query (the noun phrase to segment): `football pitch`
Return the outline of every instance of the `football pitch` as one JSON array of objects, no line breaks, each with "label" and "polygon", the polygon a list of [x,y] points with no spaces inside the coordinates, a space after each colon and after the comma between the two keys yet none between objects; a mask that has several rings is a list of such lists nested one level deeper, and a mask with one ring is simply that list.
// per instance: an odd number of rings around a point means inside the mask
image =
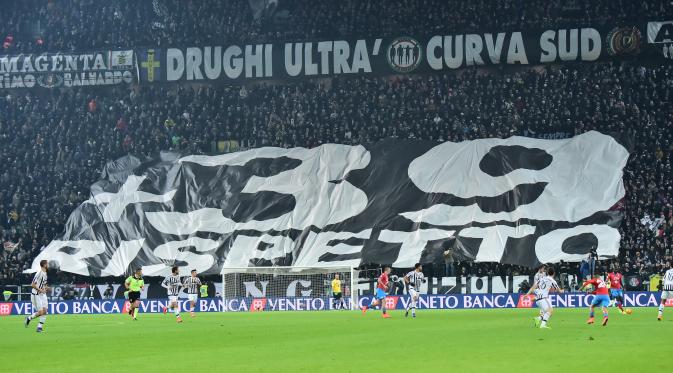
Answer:
[{"label": "football pitch", "polygon": [[388,372],[437,372],[441,371],[478,372],[543,371],[547,372],[630,371],[667,371],[673,363],[673,310],[667,308],[664,321],[656,322],[656,308],[635,308],[632,316],[620,315],[613,308],[608,326],[586,325],[587,311],[583,309],[557,309],[550,322],[551,331],[533,328],[533,318],[537,309],[420,311],[415,319],[405,318],[402,311],[392,311],[392,319],[382,319],[379,311],[370,311],[364,316],[358,311],[226,313],[199,313],[194,319],[183,313],[184,323],[177,324],[172,314],[140,314],[136,323],[126,314],[104,315],[70,315],[48,316],[44,334],[35,333],[35,320],[25,329],[22,316],[0,317],[0,372],[169,372],[173,371],[254,372],[370,372],[384,370]]}]

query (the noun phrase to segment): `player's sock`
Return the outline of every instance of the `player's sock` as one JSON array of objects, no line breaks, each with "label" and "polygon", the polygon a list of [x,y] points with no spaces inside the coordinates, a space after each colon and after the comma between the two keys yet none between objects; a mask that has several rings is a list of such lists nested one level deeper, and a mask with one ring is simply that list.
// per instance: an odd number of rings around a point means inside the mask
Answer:
[{"label": "player's sock", "polygon": [[606,311],[602,311],[604,312],[601,314],[603,314],[603,318],[608,318],[608,313]]},{"label": "player's sock", "polygon": [[660,317],[661,315],[662,317],[664,309],[664,305],[663,303],[661,304],[660,305],[658,309],[658,313]]},{"label": "player's sock", "polygon": [[138,308],[135,308],[133,311],[133,317],[136,318],[137,318],[138,310]]},{"label": "player's sock", "polygon": [[541,327],[545,327],[547,324],[547,320],[548,322],[549,317],[548,313],[544,313],[541,317]]},{"label": "player's sock", "polygon": [[176,317],[179,317],[180,316],[179,309],[180,308],[176,307],[174,309],[174,313]]},{"label": "player's sock", "polygon": [[414,306],[416,305],[412,306],[411,313],[412,311],[412,317],[415,317],[416,313],[416,306]]},{"label": "player's sock", "polygon": [[620,311],[624,312],[625,311],[621,302],[617,302],[617,306],[620,310]]},{"label": "player's sock", "polygon": [[37,317],[37,312],[35,313],[31,314],[33,315],[28,316],[28,319],[31,320]]},{"label": "player's sock", "polygon": [[590,318],[593,318],[595,314],[593,310],[591,311],[590,312],[590,316],[589,314]]}]

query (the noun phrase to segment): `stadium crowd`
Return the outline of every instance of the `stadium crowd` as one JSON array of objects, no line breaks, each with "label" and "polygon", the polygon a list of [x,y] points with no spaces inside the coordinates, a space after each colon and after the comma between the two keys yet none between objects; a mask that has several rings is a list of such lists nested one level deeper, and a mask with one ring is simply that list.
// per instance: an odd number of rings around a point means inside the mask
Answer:
[{"label": "stadium crowd", "polygon": [[[670,165],[673,152],[673,66],[646,66],[633,61],[510,69],[469,69],[443,74],[369,78],[333,78],[294,83],[260,83],[244,86],[193,85],[156,85],[108,88],[76,88],[36,91],[0,91],[0,215],[0,237],[5,244],[0,250],[0,283],[15,283],[44,245],[60,235],[70,211],[89,197],[88,186],[98,178],[100,169],[107,162],[128,153],[149,155],[168,149],[205,153],[265,146],[314,147],[324,143],[360,144],[388,137],[454,141],[486,137],[559,132],[578,134],[592,129],[635,137],[635,148],[623,175],[627,195],[621,206],[625,212],[620,263],[625,272],[644,276],[660,271],[667,260],[672,260],[673,234],[673,184]],[[641,1],[543,2],[539,7],[519,9],[520,1],[496,1],[503,17],[480,17],[494,3],[484,0],[466,3],[461,1],[407,0],[362,2],[345,0],[345,7],[323,0],[310,9],[307,0],[280,2],[276,14],[285,12],[285,22],[276,16],[272,22],[257,21],[246,1],[178,1],[154,2],[115,1],[105,5],[89,0],[14,1],[0,15],[0,35],[17,34],[5,51],[9,53],[43,50],[65,50],[137,45],[165,45],[184,42],[198,44],[235,35],[240,40],[316,36],[372,33],[437,31],[450,25],[466,28],[490,28],[545,27],[559,21],[602,22],[618,14],[620,19],[660,14],[668,1]],[[454,262],[451,256],[427,269],[431,275],[508,275],[531,272],[516,266]],[[37,9],[42,39],[41,45],[22,37],[31,26],[18,16],[27,12],[28,6]],[[408,19],[400,12],[405,6],[438,9],[431,17],[422,17],[414,10]],[[641,224],[643,216],[663,219],[658,227]],[[577,273],[577,264],[563,264],[565,271]],[[380,24],[359,22],[360,17],[379,20]],[[231,14],[220,21],[213,14]],[[382,12],[378,17],[367,16],[373,12]],[[608,264],[600,261],[599,271]]]},{"label": "stadium crowd", "polygon": [[199,45],[215,42],[221,45],[231,42],[255,42],[326,37],[423,35],[461,31],[507,31],[574,26],[587,26],[598,27],[608,24],[613,25],[616,19],[627,25],[673,14],[670,0],[600,0],[584,1],[474,0],[467,2],[460,0],[345,0],[341,1],[289,0],[256,1],[242,0],[149,0],[145,1],[121,0],[102,2],[91,0],[26,0],[7,2],[0,13],[0,33],[5,53],[24,53],[46,51],[81,51],[114,47],[145,46],[165,47],[188,44]]},{"label": "stadium crowd", "polygon": [[[514,134],[559,132],[580,133],[591,129],[632,134],[637,144],[624,173],[626,190],[623,250],[621,261],[629,273],[652,273],[670,259],[673,236],[673,186],[671,179],[671,154],[673,150],[671,96],[673,85],[673,66],[653,68],[630,64],[582,64],[567,66],[509,72],[470,69],[457,73],[406,77],[337,79],[276,85],[260,84],[245,87],[168,85],[106,89],[71,89],[36,93],[6,91],[0,99],[0,151],[5,162],[0,168],[2,229],[3,241],[22,242],[14,251],[3,250],[0,268],[3,281],[12,280],[47,242],[59,235],[71,210],[88,197],[88,186],[97,179],[99,170],[108,161],[130,152],[149,155],[166,148],[196,153],[216,153],[218,140],[242,149],[261,146],[314,147],[327,142],[355,144],[391,137],[455,141],[491,136],[506,137]],[[524,269],[494,264],[474,264],[454,263],[454,274],[513,274]],[[660,227],[653,232],[639,220],[645,215],[664,218]]]}]

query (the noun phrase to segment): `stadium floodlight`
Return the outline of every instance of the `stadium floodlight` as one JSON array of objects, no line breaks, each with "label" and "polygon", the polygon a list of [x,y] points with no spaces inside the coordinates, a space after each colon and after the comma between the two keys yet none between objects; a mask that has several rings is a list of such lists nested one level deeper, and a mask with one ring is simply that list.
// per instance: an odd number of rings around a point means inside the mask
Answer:
[{"label": "stadium floodlight", "polygon": [[[358,308],[357,289],[357,283],[359,271],[352,267],[309,267],[276,266],[272,267],[255,267],[223,268],[221,273],[223,282],[222,295],[226,312],[233,299],[246,300],[251,309],[266,310],[292,310],[306,307],[316,310],[348,309],[352,310]],[[341,284],[341,302],[333,296],[332,282],[338,273]]]}]

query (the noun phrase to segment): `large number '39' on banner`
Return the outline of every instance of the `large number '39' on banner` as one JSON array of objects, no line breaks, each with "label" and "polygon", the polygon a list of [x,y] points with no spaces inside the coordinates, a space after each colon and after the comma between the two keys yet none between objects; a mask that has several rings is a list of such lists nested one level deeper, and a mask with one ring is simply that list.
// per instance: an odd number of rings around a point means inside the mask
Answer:
[{"label": "large number '39' on banner", "polygon": [[215,156],[164,153],[144,160],[129,155],[106,165],[100,180],[91,186],[91,198],[79,206],[69,218],[63,237],[50,243],[27,271],[36,271],[40,259],[52,260],[64,271],[93,276],[117,276],[142,265],[146,275],[166,275],[173,264],[204,273],[219,273],[223,267],[271,266],[356,266],[366,263],[411,267],[415,262],[437,262],[446,249],[452,248],[456,260],[508,263],[533,266],[542,262],[579,261],[594,247],[602,258],[618,255],[621,214],[614,206],[625,196],[621,173],[630,153],[615,138],[595,131],[567,139],[547,140],[519,137],[441,143],[415,140],[388,140],[365,146],[327,144],[314,148],[262,148]]}]

